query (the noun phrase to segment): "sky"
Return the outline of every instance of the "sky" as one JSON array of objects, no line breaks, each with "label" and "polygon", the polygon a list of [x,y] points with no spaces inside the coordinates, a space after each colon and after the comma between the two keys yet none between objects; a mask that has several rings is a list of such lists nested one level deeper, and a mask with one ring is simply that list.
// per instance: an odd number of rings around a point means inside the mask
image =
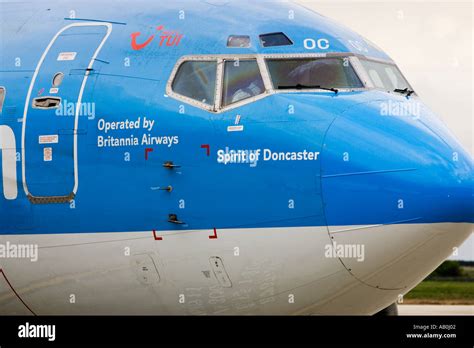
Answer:
[{"label": "sky", "polygon": [[[364,36],[388,53],[397,63],[407,79],[427,105],[439,116],[472,156],[474,152],[474,132],[473,55],[473,0],[449,1],[401,0],[397,1],[375,0],[295,0],[299,3],[323,15],[333,19]],[[474,260],[474,235],[459,250],[459,254],[452,258],[463,260]]]}]

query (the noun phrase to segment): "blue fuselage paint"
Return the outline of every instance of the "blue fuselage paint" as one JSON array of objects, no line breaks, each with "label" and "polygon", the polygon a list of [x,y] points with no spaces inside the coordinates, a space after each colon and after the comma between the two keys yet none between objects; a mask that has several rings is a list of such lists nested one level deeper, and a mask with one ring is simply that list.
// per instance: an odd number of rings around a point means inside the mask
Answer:
[{"label": "blue fuselage paint", "polygon": [[[183,12],[179,3],[128,2],[120,4],[102,1],[93,3],[83,2],[66,6],[61,3],[2,3],[2,36],[0,84],[8,90],[0,122],[14,130],[18,154],[22,149],[22,121],[28,90],[40,58],[56,33],[71,23],[98,21],[112,22],[113,30],[95,61],[82,97],[84,107],[79,118],[77,131],[77,193],[73,202],[66,204],[31,205],[22,187],[22,161],[26,161],[27,179],[38,195],[62,195],[74,184],[74,165],[72,160],[71,119],[67,108],[76,108],[77,83],[63,85],[57,94],[73,105],[62,104],[63,116],[38,118],[41,112],[28,110],[25,157],[18,156],[17,178],[19,194],[16,200],[0,199],[0,234],[92,233],[97,232],[322,226],[342,226],[404,223],[473,222],[473,162],[470,156],[418,97],[411,97],[422,106],[417,117],[381,116],[380,111],[387,103],[404,103],[406,96],[374,90],[346,92],[290,93],[272,94],[253,103],[221,113],[212,113],[166,96],[166,86],[178,59],[186,55],[322,53],[354,53],[389,61],[388,56],[351,31],[305,9],[286,4],[253,3],[251,11],[241,2],[219,5],[202,1]],[[93,26],[93,32],[71,32],[72,39],[63,47],[54,47],[54,55],[73,51],[91,56],[105,33]],[[49,94],[57,60],[49,58],[41,68],[30,98]],[[30,150],[40,135],[60,134],[59,144],[50,144],[57,169],[42,162],[44,152]],[[293,46],[264,48],[260,45],[259,34],[283,31],[294,42]],[[219,163],[218,156],[231,150],[259,154],[259,160],[253,163]],[[228,35],[250,35],[252,42],[251,48],[226,48]],[[238,116],[243,132],[227,132]],[[67,67],[66,77],[85,73],[76,67]],[[169,224],[169,214],[176,214],[185,225]],[[289,11],[296,11],[297,20],[287,20]],[[132,38],[135,32],[135,44],[147,45],[140,49],[133,49]],[[172,169],[162,167],[167,161],[180,167]],[[71,11],[84,20],[70,19]]]}]

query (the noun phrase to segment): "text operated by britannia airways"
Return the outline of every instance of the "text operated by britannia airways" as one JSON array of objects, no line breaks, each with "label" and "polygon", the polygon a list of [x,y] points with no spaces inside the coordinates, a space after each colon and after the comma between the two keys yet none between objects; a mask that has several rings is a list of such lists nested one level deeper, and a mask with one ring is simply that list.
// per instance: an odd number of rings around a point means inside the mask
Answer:
[{"label": "text operated by britannia airways", "polygon": [[[128,119],[120,121],[107,121],[104,119],[99,119],[97,126],[98,130],[100,133],[97,137],[97,147],[102,148],[129,147],[140,146],[156,146],[160,145],[170,147],[179,144],[179,136],[156,136],[152,134],[156,126],[155,120],[144,117],[139,117],[133,120]],[[127,131],[128,135],[124,136],[122,131]]]}]

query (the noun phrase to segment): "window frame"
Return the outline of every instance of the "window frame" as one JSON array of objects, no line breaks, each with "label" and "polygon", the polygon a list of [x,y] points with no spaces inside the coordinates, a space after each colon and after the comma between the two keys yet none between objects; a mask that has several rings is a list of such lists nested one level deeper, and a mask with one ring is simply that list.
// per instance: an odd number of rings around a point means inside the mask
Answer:
[{"label": "window frame", "polygon": [[[363,86],[356,88],[339,88],[339,92],[352,92],[372,90],[381,90],[373,85],[365,69],[360,61],[362,59],[383,63],[395,66],[406,81],[411,86],[406,78],[398,67],[394,61],[374,58],[358,54],[347,52],[339,53],[301,53],[261,54],[227,54],[205,55],[188,55],[180,57],[174,67],[167,83],[166,90],[167,96],[215,114],[220,114],[243,106],[265,98],[274,94],[302,93],[301,89],[291,89],[279,90],[274,88],[267,64],[266,59],[331,58],[348,58],[351,65]],[[224,75],[225,61],[234,61],[236,60],[256,60],[258,64],[261,76],[264,82],[265,90],[262,94],[223,107],[222,102],[222,98],[224,83]],[[189,61],[216,61],[217,63],[215,100],[213,105],[209,105],[195,100],[175,92],[172,90],[173,83],[182,64]],[[303,92],[327,94],[328,90],[314,89],[306,89]],[[412,96],[417,96],[416,93]]]}]

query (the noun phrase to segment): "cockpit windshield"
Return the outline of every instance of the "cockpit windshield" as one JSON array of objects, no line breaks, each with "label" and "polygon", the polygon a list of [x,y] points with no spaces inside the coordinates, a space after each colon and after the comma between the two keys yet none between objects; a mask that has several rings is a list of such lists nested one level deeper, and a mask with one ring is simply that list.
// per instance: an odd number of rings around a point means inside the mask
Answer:
[{"label": "cockpit windshield", "polygon": [[282,59],[267,59],[267,64],[272,81],[275,89],[319,89],[363,88],[363,85],[350,63],[348,58],[292,58]]},{"label": "cockpit windshield", "polygon": [[365,59],[360,59],[362,65],[365,69],[374,87],[390,92],[410,92],[412,88],[407,81],[403,76],[398,68],[394,65],[387,63],[378,62]]},{"label": "cockpit windshield", "polygon": [[[392,93],[398,93],[408,98],[415,93],[396,65],[389,61],[384,62],[358,55],[347,55],[341,52],[330,55],[289,54],[190,56],[183,57],[177,64],[167,84],[167,94],[175,98],[211,112],[220,112],[252,103],[277,93],[311,92],[316,93],[331,92],[337,95],[341,92],[345,93],[367,91],[375,88]],[[0,87],[0,103],[2,97]]]}]

